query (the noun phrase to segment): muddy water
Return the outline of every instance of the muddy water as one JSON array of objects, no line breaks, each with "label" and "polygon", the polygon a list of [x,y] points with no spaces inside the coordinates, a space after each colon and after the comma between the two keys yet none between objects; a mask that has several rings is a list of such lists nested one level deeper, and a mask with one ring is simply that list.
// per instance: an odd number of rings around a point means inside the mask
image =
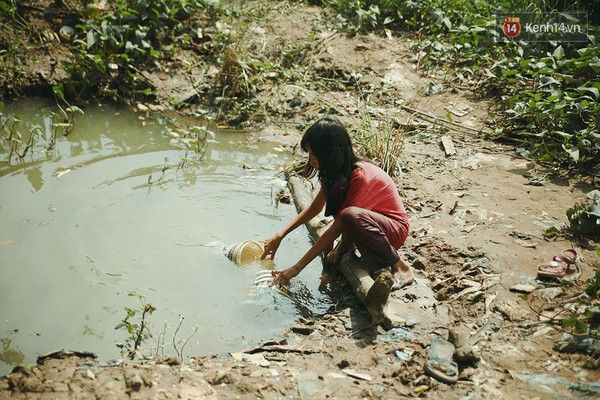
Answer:
[{"label": "muddy water", "polygon": [[[241,269],[223,255],[223,246],[249,239],[263,240],[279,229],[297,213],[292,205],[275,206],[275,175],[288,157],[279,144],[257,139],[250,133],[218,132],[202,160],[190,160],[182,171],[176,168],[185,151],[168,135],[164,121],[147,119],[143,125],[137,116],[104,104],[86,108],[84,116],[77,117],[74,131],[65,137],[59,136],[54,150],[45,151],[51,132],[45,112],[58,110],[41,100],[30,99],[4,108],[5,115],[18,111],[23,119],[23,135],[27,138],[24,123],[37,124],[43,129],[33,154],[8,164],[7,146],[3,145],[0,161],[0,375],[7,374],[15,364],[32,364],[38,355],[61,349],[93,351],[104,361],[122,357],[116,344],[130,337],[124,329],[114,329],[126,315],[125,307],[138,311],[130,322],[139,324],[142,299],[157,308],[148,320],[152,335],[142,348],[144,354],[177,354],[183,348],[183,358],[206,353],[223,353],[256,344],[265,339],[278,338],[298,313],[321,313],[330,307],[330,299],[318,290],[320,267],[315,261],[293,285],[304,294],[295,300],[284,297],[248,298],[248,291],[255,273],[263,266],[256,264]],[[302,255],[309,245],[306,232],[301,228],[287,238],[278,253],[277,267],[285,267]],[[169,167],[160,181],[149,186],[149,175],[156,182],[165,166]]]}]

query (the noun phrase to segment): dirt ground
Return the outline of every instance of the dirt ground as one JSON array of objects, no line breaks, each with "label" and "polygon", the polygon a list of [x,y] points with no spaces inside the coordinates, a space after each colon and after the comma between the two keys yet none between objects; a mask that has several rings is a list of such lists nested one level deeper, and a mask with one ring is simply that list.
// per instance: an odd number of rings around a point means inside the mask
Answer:
[{"label": "dirt ground", "polygon": [[[350,126],[356,126],[366,109],[364,98],[369,97],[368,115],[374,120],[395,119],[400,127],[421,127],[405,134],[403,172],[396,178],[411,219],[411,234],[403,250],[415,269],[416,283],[393,294],[389,306],[399,326],[390,330],[371,326],[367,311],[355,300],[344,312],[314,320],[299,319],[283,342],[267,342],[255,349],[240,349],[226,357],[200,354],[185,364],[173,358],[139,361],[99,360],[91,353],[63,351],[39,358],[38,365],[19,367],[0,380],[0,399],[149,398],[217,399],[336,398],[342,399],[419,397],[436,399],[527,398],[553,399],[594,397],[600,395],[600,371],[582,368],[585,352],[560,352],[553,349],[566,331],[557,321],[580,310],[577,296],[600,263],[595,253],[596,244],[562,235],[547,241],[542,234],[548,227],[566,225],[565,209],[585,200],[585,194],[596,187],[589,176],[567,177],[516,156],[515,147],[486,140],[484,133],[494,130],[493,101],[472,90],[448,85],[445,74],[425,75],[419,70],[419,56],[410,50],[411,40],[390,33],[350,36],[327,30],[321,20],[322,9],[297,2],[271,5],[268,15],[250,27],[256,33],[248,47],[274,55],[291,43],[304,44],[312,33],[316,39],[304,61],[326,82],[340,82],[338,90],[309,87],[267,80],[256,95],[267,114],[260,124],[262,135],[294,144],[302,133],[297,129],[323,113],[335,111]],[[30,81],[30,88],[46,87],[62,78],[61,57],[69,57],[63,42],[55,37],[60,21],[37,21],[34,26],[46,49],[32,52],[37,57],[21,58],[18,78]],[[459,361],[460,380],[448,386],[423,372],[433,337],[448,338],[450,330],[465,335],[480,361]],[[173,67],[156,79],[157,104],[169,108],[168,98],[185,95],[183,84],[201,75],[201,66]],[[580,256],[579,268],[561,282],[536,280],[537,266],[568,248],[576,248]],[[441,83],[445,90],[432,96],[424,93],[430,83]],[[441,138],[452,141],[455,153],[447,155]],[[2,73],[4,87],[18,72]],[[194,57],[185,49],[178,60]],[[350,89],[343,82],[352,80],[356,83]],[[453,123],[448,123],[447,112],[452,113]]]}]

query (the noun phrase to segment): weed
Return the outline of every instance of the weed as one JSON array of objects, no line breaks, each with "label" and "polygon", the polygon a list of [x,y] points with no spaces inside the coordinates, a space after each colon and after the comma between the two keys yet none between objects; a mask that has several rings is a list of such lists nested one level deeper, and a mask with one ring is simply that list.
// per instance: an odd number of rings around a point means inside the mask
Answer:
[{"label": "weed", "polygon": [[198,330],[198,326],[196,326],[194,330],[182,344],[180,348],[177,347],[177,343],[178,341],[177,336],[182,325],[185,317],[179,316],[179,323],[173,335],[173,346],[176,353],[180,360],[184,360],[184,349],[187,344],[189,341]]},{"label": "weed", "polygon": [[8,149],[8,155],[7,162],[10,164],[15,154],[19,160],[23,160],[27,155],[33,153],[33,148],[37,139],[43,136],[43,131],[41,127],[35,124],[23,123],[23,120],[19,114],[3,115],[0,111],[0,129],[5,132],[4,141],[7,145]]},{"label": "weed", "polygon": [[578,203],[566,210],[566,215],[570,225],[570,229],[573,233],[583,235],[596,235],[600,234],[600,191],[595,190],[588,193],[587,196],[592,202],[587,204],[583,203]]},{"label": "weed", "polygon": [[[134,292],[131,292],[127,295],[138,297],[140,304],[140,308],[136,309],[125,307],[126,315],[122,322],[115,327],[115,329],[120,329],[125,328],[129,335],[124,342],[116,344],[122,354],[133,360],[140,353],[140,348],[144,341],[152,337],[152,334],[149,327],[147,318],[157,309],[155,307],[145,301],[145,297]],[[138,315],[139,320],[137,322],[132,320]]]},{"label": "weed", "polygon": [[20,6],[16,0],[0,0],[0,14],[3,14],[9,17],[13,21],[19,25],[23,28],[27,28],[27,23],[20,14],[18,6]]},{"label": "weed", "polygon": [[362,118],[356,130],[352,134],[352,138],[357,152],[360,156],[374,161],[384,170],[392,176],[396,176],[402,173],[400,154],[401,156],[404,144],[404,132],[397,124],[390,120],[386,121],[375,121],[370,116],[365,114]]},{"label": "weed", "polygon": [[182,144],[185,149],[185,153],[180,162],[178,169],[183,169],[188,161],[190,161],[191,154],[195,155],[195,159],[198,161],[202,160],[208,148],[209,143],[215,143],[215,134],[209,128],[212,123],[212,119],[206,119],[202,114],[194,113],[196,123],[183,129],[175,128],[168,129],[169,134],[173,137],[173,141]]},{"label": "weed", "polygon": [[[563,326],[572,329],[576,335],[581,335],[580,339],[575,338],[575,341],[580,340],[581,342],[599,340],[595,334],[589,333],[600,325],[600,306],[598,302],[600,298],[600,269],[596,269],[595,275],[586,281],[586,287],[584,295],[587,295],[588,301],[582,314],[568,318],[563,321]],[[589,347],[589,354],[583,364],[584,367],[590,369],[596,369],[600,368],[600,349],[592,345]]]},{"label": "weed", "polygon": [[329,4],[337,11],[337,25],[354,32],[385,28],[412,31],[415,41],[414,50],[424,53],[419,64],[424,70],[442,68],[451,73],[456,84],[488,89],[500,96],[501,101],[497,111],[503,120],[496,130],[498,136],[516,136],[526,139],[530,146],[521,153],[543,161],[553,161],[560,164],[590,166],[600,163],[600,83],[597,78],[600,71],[600,47],[595,43],[598,27],[589,26],[590,40],[587,45],[547,43],[527,43],[519,42],[500,44],[494,40],[498,37],[495,13],[512,11],[538,13],[545,12],[567,12],[586,8],[581,6],[584,2],[556,2],[512,0],[495,4],[479,0],[396,1],[392,0],[330,0]]},{"label": "weed", "polygon": [[66,68],[71,78],[67,80],[63,91],[69,98],[82,99],[97,95],[123,101],[133,100],[139,94],[148,97],[152,92],[152,87],[140,74],[140,68],[151,69],[160,68],[160,62],[165,56],[165,49],[169,44],[181,39],[190,38],[183,23],[199,8],[212,8],[199,0],[118,0],[111,3],[109,9],[103,10],[88,7],[86,14],[81,16],[79,24],[75,25],[76,29],[72,43],[72,50],[75,55],[75,61]]},{"label": "weed", "polygon": [[[127,295],[139,298],[140,303],[140,307],[136,309],[125,307],[126,315],[122,322],[117,325],[114,329],[126,329],[129,335],[124,342],[115,344],[120,350],[122,355],[125,355],[132,360],[137,357],[151,355],[142,353],[142,345],[149,339],[153,337],[148,319],[157,308],[146,302],[145,297],[135,292],[131,292]],[[183,324],[184,318],[180,316],[179,323],[173,334],[173,347],[179,359],[183,361],[185,347],[189,341],[198,330],[197,326],[188,337],[185,341],[181,341],[176,338]],[[167,323],[165,322],[163,329],[157,336],[156,351],[157,356],[165,346],[165,339],[167,327]],[[179,348],[176,343],[183,342]]]}]

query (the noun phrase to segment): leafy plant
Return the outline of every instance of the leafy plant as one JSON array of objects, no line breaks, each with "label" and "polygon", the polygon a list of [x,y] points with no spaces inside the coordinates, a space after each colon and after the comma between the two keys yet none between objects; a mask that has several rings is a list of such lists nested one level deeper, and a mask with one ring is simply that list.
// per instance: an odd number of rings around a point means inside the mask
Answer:
[{"label": "leafy plant", "polygon": [[208,144],[215,141],[215,134],[209,129],[212,119],[208,119],[203,123],[202,121],[203,117],[201,114],[195,113],[196,124],[185,128],[175,127],[171,127],[167,128],[167,131],[172,138],[171,143],[181,144],[184,147],[185,153],[180,162],[178,169],[183,169],[188,161],[190,161],[190,156],[195,154],[195,159],[199,161],[203,158],[208,148]]},{"label": "leafy plant", "polygon": [[15,154],[19,160],[23,160],[28,154],[32,154],[34,145],[37,139],[43,136],[43,130],[39,125],[28,123],[24,123],[23,120],[19,114],[3,115],[0,111],[0,128],[5,134],[3,138],[8,147],[8,157],[7,161],[10,163]]},{"label": "leafy plant", "polygon": [[541,160],[570,165],[591,166],[600,163],[600,83],[597,78],[600,71],[600,49],[596,41],[599,27],[589,26],[589,43],[582,45],[574,43],[559,44],[550,42],[540,43],[515,42],[503,44],[497,43],[498,29],[495,14],[514,11],[534,13],[549,12],[566,12],[587,9],[583,1],[557,2],[510,0],[496,3],[479,0],[414,0],[408,1],[386,0],[329,0],[328,4],[335,10],[338,26],[354,32],[385,28],[411,31],[415,44],[412,49],[420,53],[419,66],[426,70],[443,69],[455,84],[481,89],[486,87],[491,94],[499,96],[501,100],[497,109],[501,124],[496,127],[496,136],[515,136],[525,139],[530,145],[520,153]]},{"label": "leafy plant", "polygon": [[[157,308],[146,302],[145,297],[135,292],[131,292],[127,295],[139,298],[140,303],[140,307],[135,309],[125,307],[126,315],[122,322],[117,325],[114,329],[126,329],[129,336],[121,343],[115,344],[120,350],[122,355],[125,355],[132,360],[139,356],[143,356],[141,349],[142,345],[149,339],[153,337],[148,321],[149,317]],[[183,324],[184,318],[180,315],[178,325],[173,334],[173,347],[179,359],[183,360],[185,347],[193,336],[199,330],[197,325],[186,340],[179,340],[177,336]],[[166,332],[168,324],[165,322],[163,329],[157,336],[156,349],[155,355],[163,354]],[[178,341],[182,345],[178,347]],[[149,351],[146,356],[150,355]]]},{"label": "leafy plant", "polygon": [[587,197],[592,200],[592,204],[587,204],[579,203],[566,210],[566,215],[569,222],[571,231],[584,235],[589,234],[600,234],[600,191],[595,190],[588,193]]},{"label": "leafy plant", "polygon": [[19,12],[18,6],[18,2],[15,0],[0,0],[0,13],[8,16],[12,20],[18,24],[22,27],[26,27],[27,25],[26,21],[22,17]]},{"label": "leafy plant", "polygon": [[[137,296],[140,302],[140,307],[136,309],[125,307],[126,315],[122,322],[115,327],[115,329],[126,329],[129,335],[124,342],[115,344],[120,349],[122,354],[133,360],[139,354],[140,348],[144,341],[152,337],[152,334],[149,328],[147,319],[156,309],[155,307],[145,301],[145,297],[134,292],[130,292],[128,296]],[[135,316],[139,317],[138,321],[134,321]]]},{"label": "leafy plant", "polygon": [[168,45],[183,37],[189,39],[184,22],[198,9],[207,7],[204,1],[196,0],[118,0],[111,3],[109,9],[103,10],[88,7],[87,12],[76,26],[72,49],[76,57],[75,61],[66,68],[70,76],[64,89],[66,95],[77,99],[100,95],[118,100],[132,100],[138,93],[147,96],[153,92],[147,81],[140,74],[141,68],[150,69],[160,68],[160,60],[169,53],[165,50]]},{"label": "leafy plant", "polygon": [[587,323],[576,317],[572,317],[570,318],[566,318],[563,322],[563,326],[573,328],[577,333],[582,334],[583,334],[587,332],[589,327]]},{"label": "leafy plant", "polygon": [[[82,115],[83,111],[79,108],[75,106],[70,106],[62,110],[61,114],[54,112],[49,112],[45,114],[43,123],[37,123],[25,120],[18,113],[8,114],[2,114],[4,103],[0,102],[0,147],[2,147],[2,153],[8,153],[7,162],[10,163],[14,159],[21,161],[28,155],[42,154],[53,149],[60,131],[66,137],[72,130],[75,123],[76,115]],[[46,137],[46,133],[45,128],[51,130],[49,137]],[[47,142],[41,146],[44,140]]]},{"label": "leafy plant", "polygon": [[361,119],[359,126],[352,134],[352,138],[357,152],[360,156],[374,161],[389,174],[393,176],[401,173],[401,156],[404,144],[404,132],[397,124],[392,121],[374,121],[370,116],[366,115]]}]

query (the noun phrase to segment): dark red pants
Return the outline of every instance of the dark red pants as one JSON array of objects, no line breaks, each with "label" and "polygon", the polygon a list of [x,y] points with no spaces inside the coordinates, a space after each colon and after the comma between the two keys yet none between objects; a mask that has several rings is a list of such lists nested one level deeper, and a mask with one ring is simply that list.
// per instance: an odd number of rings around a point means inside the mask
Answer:
[{"label": "dark red pants", "polygon": [[344,229],[344,233],[349,240],[353,242],[361,254],[370,270],[375,270],[387,267],[395,264],[400,260],[397,251],[404,243],[408,235],[408,223],[404,223],[390,218],[382,214],[361,208],[352,206],[344,209],[340,212],[339,217]]}]

